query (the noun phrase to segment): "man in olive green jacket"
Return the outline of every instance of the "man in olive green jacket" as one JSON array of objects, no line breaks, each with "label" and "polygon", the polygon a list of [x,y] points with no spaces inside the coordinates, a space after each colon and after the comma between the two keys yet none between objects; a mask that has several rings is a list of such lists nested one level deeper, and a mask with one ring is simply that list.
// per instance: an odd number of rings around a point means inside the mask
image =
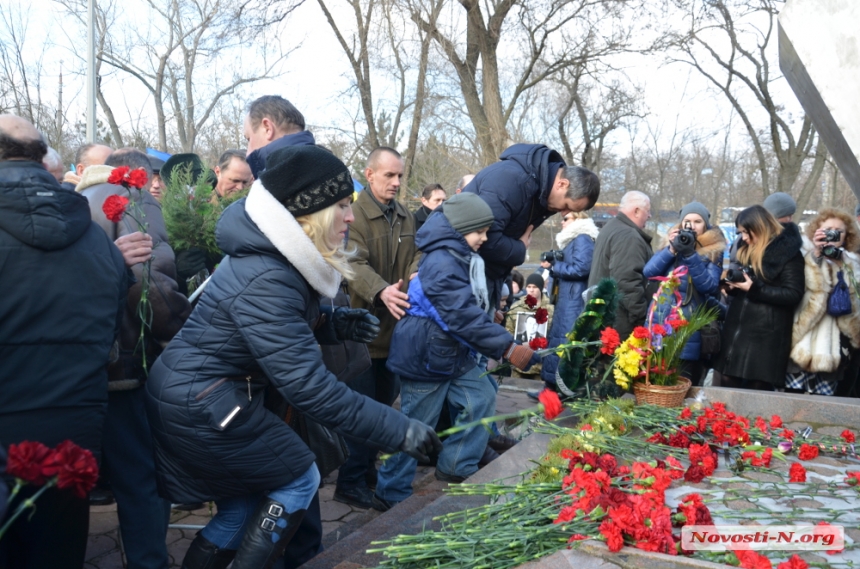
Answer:
[{"label": "man in olive green jacket", "polygon": [[[394,326],[409,307],[407,291],[410,278],[417,270],[417,262],[420,254],[415,245],[415,221],[412,213],[396,200],[404,168],[400,154],[392,148],[380,147],[369,154],[365,175],[368,181],[368,188],[361,192],[353,206],[355,219],[349,228],[349,248],[356,248],[356,256],[351,263],[356,275],[347,281],[352,307],[367,309],[380,320],[381,332],[369,346],[373,366],[366,372],[349,382],[351,388],[390,406],[398,396],[399,387],[397,378],[385,368]],[[376,473],[375,468],[376,450],[347,441],[350,452],[349,459],[339,470],[335,500],[365,508],[371,507],[372,492],[367,488],[375,487]]]}]

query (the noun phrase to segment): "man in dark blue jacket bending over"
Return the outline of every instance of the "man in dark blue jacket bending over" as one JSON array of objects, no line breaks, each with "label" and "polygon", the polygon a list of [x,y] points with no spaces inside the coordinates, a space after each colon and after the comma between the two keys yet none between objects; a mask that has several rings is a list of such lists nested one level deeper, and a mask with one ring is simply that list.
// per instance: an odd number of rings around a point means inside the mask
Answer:
[{"label": "man in dark blue jacket bending over", "polygon": [[584,168],[566,165],[559,153],[543,145],[516,144],[503,151],[500,161],[481,170],[463,191],[478,194],[490,205],[494,215],[494,221],[488,233],[488,238],[479,251],[485,262],[488,289],[493,306],[498,307],[503,282],[513,268],[523,263],[530,243],[532,231],[554,213],[580,212],[592,208],[599,197],[600,185],[598,177],[592,172]]}]

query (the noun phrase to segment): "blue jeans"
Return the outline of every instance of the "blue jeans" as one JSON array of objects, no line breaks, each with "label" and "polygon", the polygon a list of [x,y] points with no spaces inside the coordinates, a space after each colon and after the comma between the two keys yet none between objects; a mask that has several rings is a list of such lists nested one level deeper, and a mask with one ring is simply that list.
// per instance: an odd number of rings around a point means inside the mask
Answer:
[{"label": "blue jeans", "polygon": [[102,441],[104,475],[109,481],[116,500],[121,536],[130,569],[167,569],[169,563],[166,542],[166,537],[170,511],[170,503],[158,496],[153,443],[144,405],[144,388],[140,387],[130,390],[109,392],[107,410]]},{"label": "blue jeans", "polygon": [[[494,383],[481,375],[483,371],[477,366],[460,377],[439,383],[413,381],[401,378],[401,411],[409,417],[435,426],[443,406],[447,403],[450,407],[454,425],[464,424],[493,415],[495,411],[496,397]],[[478,470],[478,463],[484,452],[490,434],[482,425],[451,435],[445,439],[436,469],[448,474],[467,477]],[[412,495],[412,482],[416,473],[417,460],[404,453],[397,453],[385,462],[379,472],[376,494],[387,501],[400,502]]]},{"label": "blue jeans", "polygon": [[[216,500],[217,512],[201,533],[208,541],[223,549],[234,550],[240,546],[247,524],[255,512],[257,506],[262,498],[261,493],[240,497]],[[268,497],[284,506],[286,514],[307,509],[319,489],[320,475],[317,466],[313,464],[304,474],[282,487],[267,493]]]},{"label": "blue jeans", "polygon": [[[363,373],[348,383],[349,387],[356,392],[371,398],[385,405],[390,406],[394,403],[400,390],[398,377],[386,368],[387,358],[373,358],[371,367]],[[369,471],[375,470],[375,463],[379,449],[364,445],[347,438],[346,442],[349,452],[349,456],[346,462],[339,468],[336,485],[338,490],[347,490],[357,488],[367,488],[366,476]]]}]

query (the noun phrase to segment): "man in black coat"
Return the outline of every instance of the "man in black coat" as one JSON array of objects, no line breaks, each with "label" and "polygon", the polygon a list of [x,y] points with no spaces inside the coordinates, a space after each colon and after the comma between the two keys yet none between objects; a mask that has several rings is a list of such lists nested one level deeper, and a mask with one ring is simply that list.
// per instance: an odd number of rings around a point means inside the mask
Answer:
[{"label": "man in black coat", "polygon": [[244,120],[244,135],[247,141],[247,162],[256,180],[265,169],[267,157],[276,150],[289,146],[316,144],[312,133],[305,129],[305,118],[288,100],[276,95],[266,95],[258,98],[249,105],[247,114]]},{"label": "man in black coat", "polygon": [[[33,440],[52,447],[67,439],[98,454],[107,400],[107,364],[119,328],[129,280],[122,255],[109,237],[92,222],[86,198],[63,189],[41,164],[48,147],[36,129],[27,120],[11,115],[0,115],[0,282],[6,283],[0,296],[0,381],[0,440],[4,446]],[[52,488],[40,497],[32,517],[20,516],[0,543],[0,567],[34,567],[79,568],[84,564],[89,516],[88,499],[77,498],[71,491]],[[27,486],[18,499],[29,498],[38,487]]]},{"label": "man in black coat", "polygon": [[439,207],[447,198],[447,194],[442,186],[436,183],[426,185],[423,191],[421,199],[422,206],[414,212],[415,224],[415,229],[416,233],[423,225],[429,215]]},{"label": "man in black coat", "polygon": [[502,285],[513,268],[523,263],[530,243],[532,231],[553,214],[584,211],[593,207],[599,197],[600,183],[596,175],[587,169],[567,166],[558,152],[540,144],[516,144],[503,151],[500,161],[481,170],[462,191],[479,194],[492,208],[495,220],[488,233],[488,240],[479,251],[484,260],[491,303],[498,308]]}]

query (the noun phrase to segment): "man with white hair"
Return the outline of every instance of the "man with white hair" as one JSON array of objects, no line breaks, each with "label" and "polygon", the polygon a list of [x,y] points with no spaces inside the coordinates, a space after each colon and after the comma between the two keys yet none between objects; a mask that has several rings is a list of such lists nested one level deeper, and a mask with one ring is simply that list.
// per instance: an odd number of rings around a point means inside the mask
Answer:
[{"label": "man with white hair", "polygon": [[42,163],[45,168],[58,182],[62,182],[65,170],[62,160],[58,152],[51,147],[48,147],[47,152],[43,158]]},{"label": "man with white hair", "polygon": [[652,237],[644,231],[645,224],[651,216],[650,198],[642,192],[630,191],[622,197],[616,217],[608,222],[600,232],[596,240],[588,286],[595,286],[604,278],[613,278],[618,283],[618,289],[622,294],[617,311],[615,327],[622,339],[626,339],[635,327],[644,324],[648,306],[647,281],[643,273],[645,265],[652,256],[651,242]]}]

